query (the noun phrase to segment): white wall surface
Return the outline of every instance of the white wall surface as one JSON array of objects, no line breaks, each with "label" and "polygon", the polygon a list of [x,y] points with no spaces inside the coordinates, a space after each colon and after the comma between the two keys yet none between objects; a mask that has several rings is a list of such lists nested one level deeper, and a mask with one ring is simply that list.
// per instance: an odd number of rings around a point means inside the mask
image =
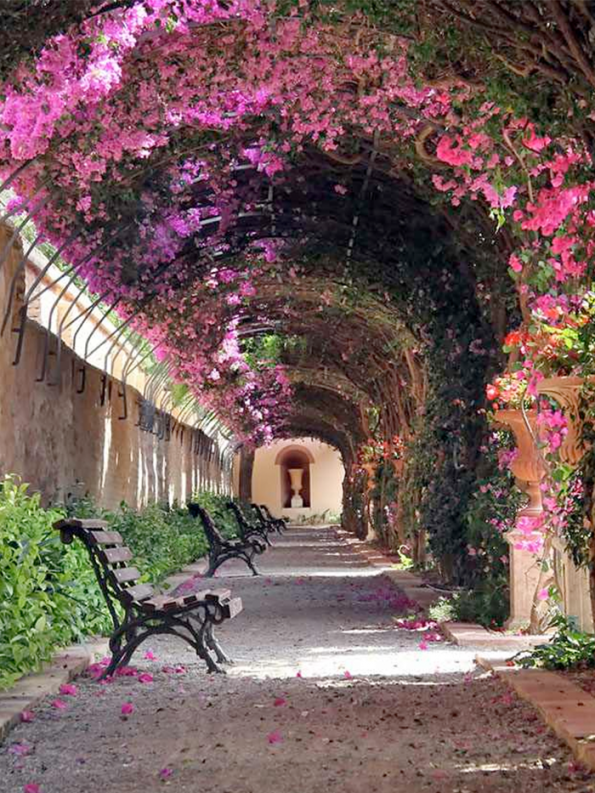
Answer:
[{"label": "white wall surface", "polygon": [[[313,439],[299,438],[280,441],[256,450],[252,482],[252,500],[257,503],[266,504],[275,516],[286,516],[294,518],[300,515],[310,516],[319,515],[328,510],[335,513],[341,513],[342,485],[344,470],[339,452],[331,446]],[[299,509],[282,509],[281,500],[281,474],[280,465],[274,463],[277,457],[287,447],[299,447],[310,452],[315,461],[310,464],[310,481],[311,507]]]}]

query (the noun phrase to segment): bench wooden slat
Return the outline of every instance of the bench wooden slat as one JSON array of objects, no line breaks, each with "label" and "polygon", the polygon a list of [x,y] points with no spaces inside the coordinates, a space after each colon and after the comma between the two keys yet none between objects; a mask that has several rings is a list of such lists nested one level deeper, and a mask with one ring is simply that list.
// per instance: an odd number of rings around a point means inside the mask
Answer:
[{"label": "bench wooden slat", "polygon": [[141,575],[140,571],[136,568],[132,567],[123,567],[125,568],[115,569],[110,571],[115,578],[118,583],[124,583],[132,581],[139,579]]},{"label": "bench wooden slat", "polygon": [[97,529],[98,530],[103,530],[107,528],[109,524],[105,521],[93,518],[89,519],[69,518],[65,518],[55,523],[53,527],[59,530],[73,528],[89,530]]},{"label": "bench wooden slat", "polygon": [[243,610],[243,606],[241,598],[237,597],[222,601],[221,600],[219,604],[222,610],[224,616],[229,619],[232,619],[239,614]]},{"label": "bench wooden slat", "polygon": [[132,601],[141,602],[151,598],[155,593],[154,587],[149,584],[138,584],[123,590],[123,596],[127,601],[132,602]]},{"label": "bench wooden slat", "polygon": [[120,547],[122,548],[107,549],[100,552],[100,556],[106,564],[113,564],[119,562],[125,562],[131,560],[133,555],[130,549],[126,547]]},{"label": "bench wooden slat", "polygon": [[122,536],[119,532],[111,531],[90,531],[89,534],[94,543],[101,545],[122,545],[124,541]]},{"label": "bench wooden slat", "polygon": [[184,604],[183,602],[183,598],[173,598],[162,595],[158,595],[142,602],[142,606],[150,611],[167,611],[182,608]]},{"label": "bench wooden slat", "polygon": [[231,589],[211,590],[199,593],[199,598],[200,596],[207,601],[213,601],[228,600],[231,596]]}]

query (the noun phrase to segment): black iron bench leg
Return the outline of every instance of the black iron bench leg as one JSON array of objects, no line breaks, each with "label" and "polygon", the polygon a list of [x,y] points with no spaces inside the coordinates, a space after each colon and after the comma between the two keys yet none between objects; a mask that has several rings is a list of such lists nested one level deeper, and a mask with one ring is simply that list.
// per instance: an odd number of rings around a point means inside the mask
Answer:
[{"label": "black iron bench leg", "polygon": [[259,576],[259,571],[255,567],[252,560],[253,558],[254,552],[250,553],[247,553],[242,557],[252,572],[253,576]]},{"label": "black iron bench leg", "polygon": [[214,651],[218,662],[222,663],[233,664],[233,660],[224,652],[214,632],[214,626],[212,622],[209,622],[205,631],[205,640],[208,647]]},{"label": "black iron bench leg", "polygon": [[[215,661],[210,653],[209,632],[210,621],[208,620],[203,622],[197,634],[197,645],[196,650],[198,655],[206,662],[209,673],[214,672],[222,674],[225,674],[225,670],[220,667]],[[221,659],[217,657],[217,661],[221,661]]]}]

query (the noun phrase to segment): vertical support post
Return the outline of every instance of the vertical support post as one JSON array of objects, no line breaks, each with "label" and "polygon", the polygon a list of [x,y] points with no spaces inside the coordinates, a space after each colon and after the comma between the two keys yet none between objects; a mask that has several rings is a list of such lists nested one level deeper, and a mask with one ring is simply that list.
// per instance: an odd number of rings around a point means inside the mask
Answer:
[{"label": "vertical support post", "polygon": [[255,452],[253,448],[248,450],[244,445],[240,452],[239,490],[239,496],[242,501],[252,501],[252,480],[255,456]]}]

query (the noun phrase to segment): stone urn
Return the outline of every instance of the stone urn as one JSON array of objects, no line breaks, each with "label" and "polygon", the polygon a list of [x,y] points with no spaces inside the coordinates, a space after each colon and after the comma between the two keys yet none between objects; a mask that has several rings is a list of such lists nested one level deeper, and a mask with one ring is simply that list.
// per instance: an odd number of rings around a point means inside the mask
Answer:
[{"label": "stone urn", "polygon": [[578,464],[585,451],[581,443],[582,423],[579,416],[579,400],[581,388],[585,382],[583,378],[571,376],[558,376],[543,379],[538,383],[537,390],[540,395],[546,395],[551,397],[560,405],[567,420],[568,431],[559,450],[561,460],[573,466]]},{"label": "stone urn", "polygon": [[545,467],[535,442],[537,435],[537,414],[535,410],[526,411],[524,415],[521,410],[507,409],[498,411],[495,421],[511,430],[514,436],[517,450],[517,455],[510,467],[517,481],[519,488],[527,495],[529,500],[527,505],[519,511],[519,516],[537,517],[543,513],[540,484],[545,474]]},{"label": "stone urn", "polygon": [[291,508],[303,508],[303,499],[300,494],[303,484],[303,474],[304,472],[302,468],[296,469],[288,469],[293,495],[291,499]]},{"label": "stone urn", "polygon": [[537,414],[535,410],[526,411],[508,409],[499,411],[496,415],[497,423],[510,429],[514,436],[518,454],[510,466],[519,487],[529,498],[528,504],[518,512],[515,527],[504,536],[510,547],[510,617],[506,624],[507,629],[516,630],[525,627],[530,623],[534,599],[540,576],[540,564],[533,553],[518,547],[521,541],[531,540],[533,536],[520,528],[527,518],[538,520],[543,517],[543,511],[540,484],[545,474],[545,468],[535,441],[537,422]]}]

